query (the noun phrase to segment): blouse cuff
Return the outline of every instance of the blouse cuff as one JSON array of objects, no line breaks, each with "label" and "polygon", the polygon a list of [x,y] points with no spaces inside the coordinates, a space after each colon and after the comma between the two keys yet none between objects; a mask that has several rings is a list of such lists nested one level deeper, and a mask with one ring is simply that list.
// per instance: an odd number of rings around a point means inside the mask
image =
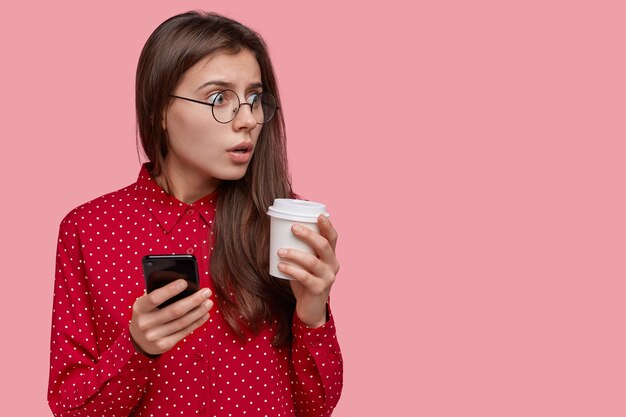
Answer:
[{"label": "blouse cuff", "polygon": [[141,354],[136,350],[128,328],[125,328],[116,341],[106,352],[100,359],[106,361],[105,367],[110,375],[114,373],[123,374],[131,378],[141,385],[143,382],[147,382],[149,378],[158,368],[158,361],[147,357]]},{"label": "blouse cuff", "polygon": [[309,350],[312,348],[316,350],[322,348],[329,348],[329,350],[338,352],[339,349],[336,338],[336,332],[334,320],[329,303],[327,303],[327,321],[322,326],[315,328],[310,328],[300,320],[296,313],[294,311],[292,333],[293,331],[294,342],[304,344]]}]

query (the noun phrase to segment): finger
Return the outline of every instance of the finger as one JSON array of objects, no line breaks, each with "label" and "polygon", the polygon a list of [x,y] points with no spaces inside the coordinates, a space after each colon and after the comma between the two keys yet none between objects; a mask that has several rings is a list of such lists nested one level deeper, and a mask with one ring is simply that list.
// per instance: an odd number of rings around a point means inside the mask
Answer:
[{"label": "finger", "polygon": [[326,238],[329,242],[334,252],[336,249],[336,245],[338,238],[338,234],[328,217],[323,214],[318,217],[318,225],[320,229],[320,234]]},{"label": "finger", "polygon": [[166,323],[179,318],[185,315],[200,305],[205,301],[208,300],[211,295],[211,291],[207,288],[203,288],[195,293],[183,299],[169,305],[155,312],[154,317],[155,322],[160,323]]},{"label": "finger", "polygon": [[339,267],[334,250],[330,242],[323,236],[305,227],[294,227],[294,234],[310,246],[314,251],[317,257],[325,264],[329,265],[337,272]]},{"label": "finger", "polygon": [[144,313],[155,310],[160,304],[183,291],[187,286],[187,281],[183,279],[179,279],[140,297],[135,304],[136,311]]},{"label": "finger", "polygon": [[204,324],[209,318],[209,314],[207,313],[187,327],[160,340],[156,344],[161,351],[165,352],[169,350],[175,346],[178,342],[187,336],[192,332]]},{"label": "finger", "polygon": [[307,253],[294,249],[282,248],[278,250],[278,255],[280,259],[293,264],[294,263],[318,277],[322,277],[332,272],[329,265],[324,263],[313,254]]},{"label": "finger", "polygon": [[307,271],[299,267],[282,262],[277,265],[280,271],[293,278],[307,288],[308,292],[314,295],[322,295],[328,286],[328,284],[321,279],[314,276]]},{"label": "finger", "polygon": [[292,232],[300,239],[312,247],[319,258],[330,265],[334,265],[336,262],[335,252],[328,239],[308,228],[298,224],[294,224],[292,227]]},{"label": "finger", "polygon": [[208,313],[214,303],[210,300],[207,300],[197,307],[183,316],[177,319],[156,327],[148,332],[146,335],[146,340],[153,342],[171,335],[188,327]]},{"label": "finger", "polygon": [[279,262],[277,266],[279,270],[289,276],[305,285],[314,277],[311,274],[299,267],[283,262]]}]

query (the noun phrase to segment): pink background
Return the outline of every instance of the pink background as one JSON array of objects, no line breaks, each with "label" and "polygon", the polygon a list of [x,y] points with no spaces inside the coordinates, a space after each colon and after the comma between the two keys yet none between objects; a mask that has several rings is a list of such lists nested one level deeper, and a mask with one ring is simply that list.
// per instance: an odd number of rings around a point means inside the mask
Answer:
[{"label": "pink background", "polygon": [[290,162],[296,190],[310,199],[326,202],[340,235],[338,255],[343,267],[332,295],[345,361],[345,389],[334,416],[626,416],[625,259],[626,240],[625,155],[626,70],[624,8],[621,1],[484,1],[380,2],[210,2],[188,1],[78,2],[23,2],[0,6],[2,155],[2,323],[1,365],[2,415],[49,415],[46,401],[49,331],[57,227],[64,214],[79,204],[134,181],[139,168],[134,135],[133,75],[140,50],[151,31],[169,15],[201,7],[225,13],[258,30],[267,39],[277,71],[287,120]]}]

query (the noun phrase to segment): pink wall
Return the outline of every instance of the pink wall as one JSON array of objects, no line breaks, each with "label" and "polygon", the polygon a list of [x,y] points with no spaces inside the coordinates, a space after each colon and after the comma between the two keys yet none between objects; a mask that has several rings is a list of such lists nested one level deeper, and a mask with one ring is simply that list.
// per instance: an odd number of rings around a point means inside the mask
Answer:
[{"label": "pink wall", "polygon": [[56,232],[62,216],[74,206],[134,181],[139,165],[135,149],[133,101],[134,73],[139,51],[150,32],[166,17],[192,8],[212,8],[253,26],[267,39],[277,70],[286,114],[292,172],[297,191],[310,199],[326,202],[340,236],[338,255],[343,267],[332,295],[346,364],[345,392],[334,416],[626,416],[626,340],[624,336],[626,223],[625,172],[626,55],[623,1],[491,1],[430,1],[411,8],[407,2],[232,2],[166,1],[100,2],[26,2],[0,6],[2,140],[3,222],[2,327],[5,333],[0,349],[3,415],[50,415],[45,401]]}]

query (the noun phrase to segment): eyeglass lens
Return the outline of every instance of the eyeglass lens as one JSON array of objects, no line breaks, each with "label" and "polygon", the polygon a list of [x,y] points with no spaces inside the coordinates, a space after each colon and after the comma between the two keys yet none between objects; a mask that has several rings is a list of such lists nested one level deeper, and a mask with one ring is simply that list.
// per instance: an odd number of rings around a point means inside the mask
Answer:
[{"label": "eyeglass lens", "polygon": [[242,106],[249,105],[253,116],[258,124],[263,124],[269,121],[273,116],[276,110],[276,101],[273,95],[267,92],[251,94],[246,103],[241,104],[238,96],[233,90],[225,90],[220,92],[210,99],[212,106],[213,115],[218,122],[227,123],[233,120]]}]

